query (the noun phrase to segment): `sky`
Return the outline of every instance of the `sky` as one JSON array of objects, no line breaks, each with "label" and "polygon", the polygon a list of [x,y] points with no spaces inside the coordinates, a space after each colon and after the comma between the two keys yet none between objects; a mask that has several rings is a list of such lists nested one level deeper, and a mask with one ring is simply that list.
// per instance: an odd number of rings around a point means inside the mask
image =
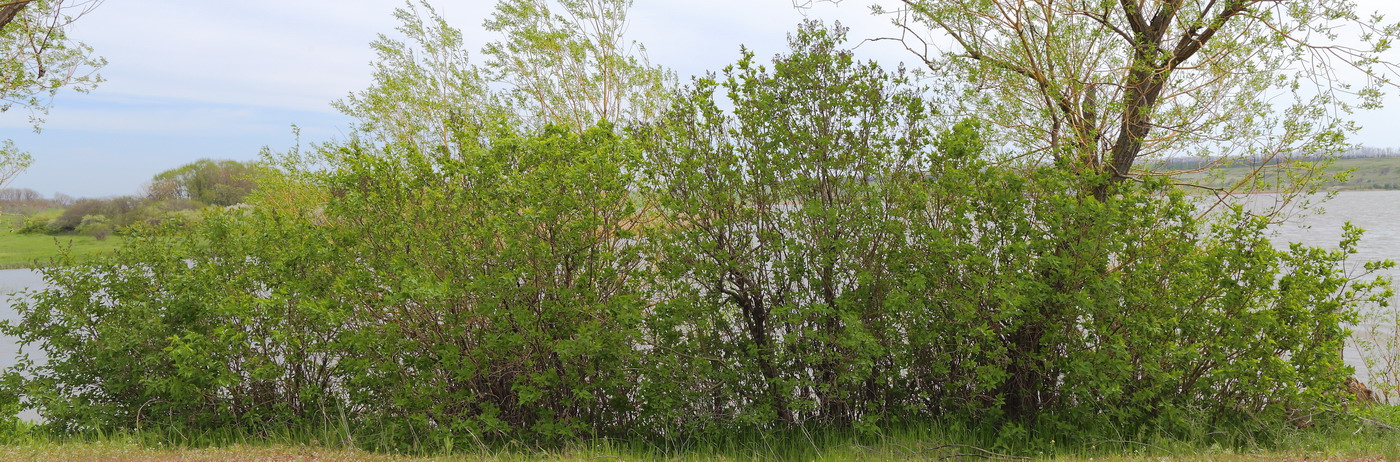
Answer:
[{"label": "sky", "polygon": [[[380,33],[392,34],[396,23],[391,14],[402,2],[377,0],[247,0],[235,2],[151,0],[109,0],[76,23],[70,35],[91,45],[110,63],[100,71],[106,81],[90,94],[59,93],[40,133],[33,133],[23,108],[0,113],[0,139],[12,139],[36,159],[9,187],[30,188],[46,195],[61,193],[76,197],[103,197],[138,193],[154,174],[203,158],[253,160],[264,147],[281,152],[298,143],[291,126],[300,127],[302,145],[343,136],[352,120],[331,108],[331,102],[368,87],[374,55],[368,45]],[[645,44],[651,62],[673,68],[683,79],[734,63],[743,44],[764,58],[786,50],[786,34],[805,18],[842,21],[856,40],[891,34],[887,20],[869,15],[869,0],[845,0],[839,4],[816,2],[810,9],[794,9],[792,0],[635,0],[627,37]],[[464,32],[471,51],[495,38],[480,27],[497,0],[433,0],[434,4],[450,23]],[[1400,147],[1400,131],[1390,128],[1400,117],[1400,95],[1390,108],[1357,116],[1364,128],[1352,141],[1371,146]],[[857,49],[859,56],[887,63],[911,60],[907,52],[893,42],[867,42]],[[1361,10],[1388,10],[1388,17],[1400,20],[1400,1],[1361,0]]]}]

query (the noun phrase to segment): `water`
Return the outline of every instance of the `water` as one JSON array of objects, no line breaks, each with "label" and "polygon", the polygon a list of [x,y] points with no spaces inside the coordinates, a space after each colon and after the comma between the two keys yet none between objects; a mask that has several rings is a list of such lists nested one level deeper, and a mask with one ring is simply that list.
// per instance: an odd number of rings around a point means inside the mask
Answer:
[{"label": "water", "polygon": [[[1370,260],[1388,259],[1400,261],[1400,191],[1359,191],[1339,193],[1334,199],[1322,205],[1326,213],[1294,214],[1278,227],[1276,241],[1281,247],[1287,242],[1300,242],[1307,245],[1334,249],[1341,238],[1343,224],[1348,221],[1366,230],[1355,256],[1355,264]],[[0,270],[0,295],[22,290],[43,288],[44,283],[38,272],[25,269]],[[15,338],[0,336],[0,369],[13,365],[19,356]],[[1270,195],[1253,195],[1242,199],[1252,208],[1260,210],[1271,208],[1277,201],[1277,197]],[[1363,380],[1367,377],[1359,351],[1353,346],[1346,349],[1345,355],[1348,363],[1356,367]],[[0,319],[16,321],[17,317],[12,307],[14,300],[7,296],[0,296]],[[1392,269],[1390,275],[1400,281],[1400,269]],[[1370,325],[1357,326],[1357,332],[1365,331]],[[30,349],[29,354],[36,355],[37,351]]]},{"label": "water", "polygon": [[[0,320],[15,322],[19,317],[12,306],[20,300],[15,292],[41,288],[45,286],[42,276],[36,271],[25,269],[6,269],[0,271]],[[14,364],[18,358],[19,348],[14,337],[0,336],[0,368],[8,367]]]},{"label": "water", "polygon": [[[13,293],[24,290],[40,289],[46,286],[41,275],[36,271],[25,269],[8,269],[0,271],[0,320],[13,322],[18,320],[18,315],[13,307],[14,303],[20,300],[19,295]],[[7,368],[15,364],[19,360],[20,348],[15,337],[0,335],[0,368]],[[35,422],[43,420],[35,409],[25,409],[18,414],[20,418],[29,421]],[[24,352],[33,358],[41,360],[45,357],[42,352],[31,346]]]},{"label": "water", "polygon": [[[1334,199],[1321,203],[1321,213],[1296,214],[1286,219],[1282,225],[1276,227],[1277,236],[1272,240],[1282,248],[1288,242],[1298,242],[1311,246],[1335,249],[1341,238],[1344,224],[1349,222],[1365,231],[1348,266],[1359,275],[1360,265],[1367,261],[1387,259],[1400,263],[1400,191],[1350,191],[1338,193]],[[1358,379],[1367,383],[1374,383],[1376,375],[1367,369],[1362,351],[1355,342],[1351,342],[1344,351],[1344,359],[1357,370]],[[1356,336],[1372,338],[1372,333],[1377,332],[1384,337],[1394,337],[1393,329],[1362,320],[1362,325],[1352,326]],[[1264,194],[1251,196],[1243,200],[1252,209],[1262,210],[1274,206],[1279,198],[1273,195]],[[1400,281],[1400,268],[1392,268],[1385,273],[1395,281]],[[1393,300],[1392,305],[1400,304],[1400,300]]]}]

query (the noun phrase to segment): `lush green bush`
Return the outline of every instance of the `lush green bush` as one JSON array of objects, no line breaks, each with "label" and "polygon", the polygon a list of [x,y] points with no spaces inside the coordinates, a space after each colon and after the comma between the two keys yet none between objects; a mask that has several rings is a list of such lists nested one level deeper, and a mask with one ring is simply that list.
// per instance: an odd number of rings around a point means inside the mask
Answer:
[{"label": "lush green bush", "polygon": [[64,212],[60,209],[47,209],[24,217],[22,226],[15,231],[24,234],[40,234],[49,232],[50,226],[48,226]]},{"label": "lush green bush", "polygon": [[854,61],[840,32],[808,23],[792,39],[793,51],[762,67],[748,54],[721,75],[695,80],[660,120],[621,131],[605,124],[577,133],[556,126],[525,134],[501,125],[461,125],[439,141],[376,142],[372,135],[330,145],[280,169],[247,207],[215,210],[186,222],[139,226],[120,252],[94,264],[63,263],[43,270],[52,286],[18,307],[20,319],[3,329],[48,356],[45,363],[24,362],[3,380],[1,405],[36,407],[53,430],[267,428],[337,425],[396,444],[418,446],[464,438],[552,441],[581,436],[684,437],[811,424],[864,431],[929,420],[1001,426],[1014,438],[1025,424],[1113,426],[1127,432],[1183,429],[1199,424],[1295,425],[1338,403],[1347,369],[1339,352],[1359,306],[1386,298],[1383,283],[1347,276],[1359,231],[1349,230],[1338,251],[1270,245],[1266,220],[1236,210],[1199,219],[1191,201],[1161,181],[1119,184],[1104,201],[1094,198],[1102,179],[1056,168],[994,162],[974,123],[943,124],[905,74]]},{"label": "lush green bush", "polygon": [[65,260],[43,271],[53,286],[19,307],[25,318],[7,331],[41,348],[48,360],[39,363],[21,362],[18,372],[34,375],[21,386],[28,405],[41,410],[49,427],[64,431],[152,427],[195,428],[264,428],[334,409],[329,398],[331,357],[325,354],[324,343],[338,335],[333,311],[327,311],[328,301],[306,300],[307,288],[330,284],[324,266],[312,269],[311,265],[333,251],[317,242],[317,227],[295,226],[297,217],[231,212],[212,213],[197,227],[181,228],[173,223],[140,232],[110,257],[87,265]]},{"label": "lush green bush", "polygon": [[1103,203],[1089,194],[1100,179],[1044,167],[1015,169],[990,163],[973,126],[959,125],[934,138],[921,100],[900,78],[851,61],[831,32],[807,26],[793,40],[794,53],[774,60],[771,73],[746,56],[720,79],[702,79],[683,95],[668,124],[653,131],[648,164],[661,211],[671,226],[655,239],[660,292],[648,333],[668,351],[648,373],[667,427],[725,422],[765,427],[803,422],[868,425],[952,415],[976,420],[1104,420],[1123,426],[1168,425],[1181,418],[1293,417],[1292,413],[1334,404],[1349,369],[1342,362],[1343,322],[1355,322],[1357,305],[1386,300],[1380,282],[1360,283],[1344,273],[1358,233],[1352,230],[1338,252],[1304,248],[1276,251],[1266,239],[1266,220],[1236,211],[1201,221],[1191,203],[1161,182],[1122,185]]},{"label": "lush green bush", "polygon": [[639,381],[634,368],[636,336],[645,300],[639,292],[642,263],[635,245],[632,177],[627,172],[638,156],[628,143],[602,126],[577,135],[553,128],[534,136],[498,134],[489,147],[472,146],[476,137],[464,134],[455,156],[431,155],[395,145],[376,152],[352,143],[329,160],[338,167],[325,177],[324,187],[335,194],[323,213],[341,232],[338,251],[353,259],[356,284],[341,286],[335,296],[354,309],[356,324],[341,335],[346,358],[340,362],[353,403],[370,411],[363,416],[383,426],[424,426],[420,429],[485,436],[525,434],[549,439],[625,428],[632,416],[630,400]]},{"label": "lush green bush", "polygon": [[103,240],[112,233],[113,229],[111,224],[107,217],[99,214],[100,215],[90,215],[84,216],[80,224],[77,226],[76,231],[80,234],[93,237],[99,240]]},{"label": "lush green bush", "polygon": [[714,426],[729,430],[731,424],[764,428],[810,421],[840,425],[881,423],[880,418],[925,417],[940,411],[935,407],[912,407],[908,394],[931,391],[904,382],[919,364],[902,349],[924,333],[905,323],[912,307],[890,299],[901,277],[891,267],[906,253],[910,226],[906,211],[912,201],[937,202],[928,187],[942,181],[927,166],[938,163],[947,153],[934,147],[934,125],[925,103],[903,74],[890,75],[872,63],[856,63],[850,52],[837,48],[840,33],[808,25],[792,38],[794,53],[776,58],[770,72],[748,53],[721,76],[699,79],[680,96],[664,122],[648,130],[647,196],[655,199],[666,224],[650,241],[658,275],[655,312],[646,320],[656,354],[650,357],[645,405],[658,429],[692,432]]}]

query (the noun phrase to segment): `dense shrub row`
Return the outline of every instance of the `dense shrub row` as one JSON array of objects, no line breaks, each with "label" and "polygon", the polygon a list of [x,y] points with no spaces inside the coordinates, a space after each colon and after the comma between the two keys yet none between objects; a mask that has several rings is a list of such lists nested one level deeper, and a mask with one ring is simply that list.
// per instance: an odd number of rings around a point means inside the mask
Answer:
[{"label": "dense shrub row", "polygon": [[47,363],[24,363],[4,380],[5,397],[38,409],[58,431],[152,427],[264,429],[338,423],[412,444],[446,438],[555,440],[583,435],[675,437],[812,424],[868,429],[926,420],[1099,422],[1131,428],[1170,427],[1188,418],[1293,420],[1336,403],[1348,370],[1339,354],[1358,305],[1384,299],[1379,283],[1347,278],[1345,265],[1357,232],[1334,251],[1300,247],[1277,251],[1266,239],[1267,221],[1236,210],[1200,220],[1190,200],[1161,182],[1124,183],[1104,202],[1087,193],[1102,179],[1048,167],[994,163],[974,124],[942,126],[905,75],[853,60],[835,32],[808,26],[794,40],[794,51],[763,67],[747,56],[720,76],[700,79],[680,93],[660,121],[620,129],[604,124],[578,134],[559,127],[522,133],[503,125],[458,129],[439,146],[354,139],[320,149],[315,167],[288,167],[264,185],[252,207],[212,212],[197,224],[147,227],[112,257],[91,265],[61,264],[43,271],[54,287],[37,293],[6,331],[45,351]]}]

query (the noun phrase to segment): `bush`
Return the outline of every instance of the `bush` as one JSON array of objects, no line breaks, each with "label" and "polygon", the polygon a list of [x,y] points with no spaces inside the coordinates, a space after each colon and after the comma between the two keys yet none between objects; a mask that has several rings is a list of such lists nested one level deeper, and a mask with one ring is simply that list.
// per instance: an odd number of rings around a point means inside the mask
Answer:
[{"label": "bush", "polygon": [[112,233],[112,227],[106,216],[102,215],[86,215],[76,228],[77,232],[82,235],[93,237],[98,240],[105,240],[107,236]]},{"label": "bush", "polygon": [[1345,273],[1360,232],[1349,228],[1339,250],[1271,246],[1266,221],[1237,210],[1198,220],[1191,200],[1162,181],[1123,182],[1101,201],[1093,193],[1105,179],[1052,168],[994,163],[972,122],[941,127],[907,77],[858,61],[839,47],[843,33],[808,24],[794,36],[792,53],[761,67],[747,54],[721,78],[702,78],[681,93],[663,121],[618,134],[606,125],[575,134],[554,126],[535,133],[459,129],[441,146],[351,141],[323,148],[308,165],[287,167],[249,208],[211,210],[183,223],[138,226],[116,254],[89,265],[67,260],[43,270],[50,287],[17,306],[20,319],[2,330],[44,350],[47,363],[21,362],[0,384],[0,397],[19,396],[60,432],[129,430],[145,426],[197,431],[234,428],[251,432],[340,424],[361,441],[420,448],[464,438],[554,443],[581,436],[682,438],[809,425],[865,430],[937,420],[1005,428],[1018,438],[1029,425],[1110,427],[1128,432],[1188,430],[1195,425],[1296,425],[1338,402],[1348,373],[1339,352],[1359,306],[1384,301],[1384,282]]},{"label": "bush", "polygon": [[[160,424],[199,429],[290,424],[348,411],[356,422],[400,435],[447,433],[530,436],[554,439],[622,427],[634,414],[626,404],[637,384],[634,348],[641,305],[638,252],[626,242],[634,224],[629,179],[622,166],[634,161],[635,150],[601,127],[578,136],[553,129],[534,137],[502,135],[467,159],[426,156],[412,151],[384,152],[385,157],[345,154],[334,159],[341,168],[316,180],[339,193],[320,213],[259,208],[217,211],[184,228],[173,222],[141,231],[113,257],[93,266],[59,265],[45,270],[54,288],[19,308],[27,316],[9,331],[43,345],[50,361],[22,367],[35,375],[24,388],[29,403],[43,411],[51,427],[67,431]],[[63,392],[80,381],[88,391],[76,396]],[[90,343],[89,322],[106,341]],[[100,298],[112,304],[68,303]]]},{"label": "bush", "polygon": [[50,224],[62,214],[62,210],[51,209],[32,214],[24,218],[23,223],[17,232],[23,234],[33,234],[48,233],[50,228]]}]

